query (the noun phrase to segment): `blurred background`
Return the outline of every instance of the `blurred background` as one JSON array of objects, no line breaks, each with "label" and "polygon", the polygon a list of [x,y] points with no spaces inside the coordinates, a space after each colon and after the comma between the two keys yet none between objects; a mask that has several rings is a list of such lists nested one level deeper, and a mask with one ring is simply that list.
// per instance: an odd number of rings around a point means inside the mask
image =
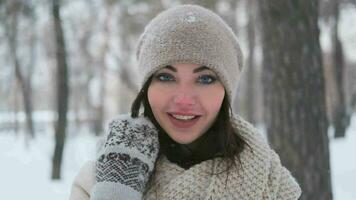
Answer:
[{"label": "blurred background", "polygon": [[132,101],[139,90],[140,73],[136,66],[135,53],[136,43],[146,24],[161,11],[174,6],[187,3],[201,5],[214,11],[226,20],[238,37],[244,54],[244,66],[236,99],[232,104],[233,110],[258,127],[279,154],[282,161],[302,185],[303,193],[302,199],[328,199],[347,200],[356,199],[356,192],[354,188],[356,176],[356,121],[356,0],[298,0],[294,1],[276,0],[121,0],[0,0],[0,199],[7,200],[32,199],[68,199],[72,181],[82,165],[88,160],[95,159],[97,139],[105,134],[107,122],[117,114],[129,112]]}]

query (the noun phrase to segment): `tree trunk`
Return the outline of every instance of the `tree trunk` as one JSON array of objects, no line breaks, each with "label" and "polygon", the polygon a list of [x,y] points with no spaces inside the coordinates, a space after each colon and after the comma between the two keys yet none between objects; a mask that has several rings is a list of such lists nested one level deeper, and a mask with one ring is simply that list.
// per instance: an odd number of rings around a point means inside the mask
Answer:
[{"label": "tree trunk", "polygon": [[[119,34],[120,40],[120,49],[122,53],[121,55],[120,64],[119,77],[121,81],[125,84],[128,89],[129,90],[135,92],[133,93],[138,93],[139,89],[136,85],[134,81],[130,77],[130,67],[131,69],[130,62],[130,55],[132,52],[130,41],[126,39],[126,34],[130,34],[126,31],[129,31],[128,27],[130,26],[130,25],[126,19],[130,17],[128,10],[126,7],[120,7],[121,16],[119,22],[122,28],[123,29],[128,28],[125,30],[122,30],[120,36]],[[127,108],[126,103],[125,106],[126,110]]]},{"label": "tree trunk", "polygon": [[303,192],[301,199],[314,200],[332,200],[329,157],[329,143],[327,133],[327,122],[325,100],[325,92],[318,24],[318,0],[287,1],[283,0],[263,0],[259,3],[262,26],[263,56],[263,72],[264,100],[265,110],[264,115],[269,141],[280,156],[283,164],[290,170],[301,186]]},{"label": "tree trunk", "polygon": [[57,74],[57,105],[58,119],[55,128],[55,148],[52,163],[52,179],[60,179],[61,173],[61,168],[62,158],[65,140],[67,120],[66,115],[67,115],[68,103],[69,90],[68,85],[68,68],[66,59],[66,55],[65,42],[61,23],[60,12],[60,0],[53,0],[52,9],[55,38],[56,48]]},{"label": "tree trunk", "polygon": [[98,71],[99,77],[99,100],[98,104],[94,106],[95,112],[96,113],[94,121],[94,127],[95,135],[98,136],[103,134],[103,124],[105,113],[105,109],[106,85],[106,77],[105,77],[107,70],[106,60],[108,52],[110,51],[110,47],[109,43],[110,39],[110,20],[112,17],[112,10],[113,8],[109,6],[106,6],[106,14],[103,26],[103,30],[104,38],[101,48],[100,52],[101,52],[96,66]]},{"label": "tree trunk", "polygon": [[16,52],[13,52],[14,61],[16,78],[19,83],[22,94],[24,105],[26,117],[26,123],[28,132],[27,136],[28,135],[32,138],[34,138],[34,132],[32,114],[32,105],[31,98],[30,85],[26,84],[27,81],[25,81],[23,76],[20,70],[20,65],[16,55]]},{"label": "tree trunk", "polygon": [[248,9],[247,11],[248,13],[248,22],[247,26],[248,42],[248,50],[249,48],[247,67],[247,76],[246,83],[247,81],[246,90],[246,108],[247,108],[246,112],[247,120],[252,123],[255,124],[257,123],[257,97],[256,93],[258,92],[257,87],[255,64],[254,59],[255,61],[255,17],[256,13],[255,11],[256,3],[254,0],[250,0],[247,5]]},{"label": "tree trunk", "polygon": [[26,117],[27,133],[29,133],[25,136],[30,136],[30,138],[34,138],[34,132],[32,116],[32,105],[31,98],[30,94],[31,94],[30,90],[31,90],[30,82],[26,81],[21,71],[21,68],[19,60],[17,56],[18,34],[18,18],[19,10],[17,10],[16,6],[22,6],[15,3],[14,4],[12,8],[12,12],[10,14],[9,24],[6,25],[8,26],[6,29],[6,35],[8,40],[10,51],[10,56],[14,66],[16,79],[19,85],[19,87],[22,93],[23,103],[25,111]]},{"label": "tree trunk", "polygon": [[18,85],[17,81],[15,81],[14,90],[14,116],[13,114],[14,118],[14,130],[16,135],[18,136],[19,134],[19,125],[18,116],[19,108],[18,91]]},{"label": "tree trunk", "polygon": [[336,101],[336,106],[333,110],[333,115],[332,120],[335,130],[334,136],[337,138],[345,136],[346,129],[350,122],[350,118],[346,111],[345,97],[344,88],[344,81],[343,76],[345,65],[344,60],[344,56],[342,44],[339,38],[338,32],[339,16],[339,0],[334,0],[333,11],[333,20],[332,33],[333,55],[333,66],[336,83],[337,90]]},{"label": "tree trunk", "polygon": [[[95,57],[91,54],[90,49],[90,43],[91,39],[95,33],[94,31],[95,27],[94,25],[99,23],[98,14],[95,5],[93,5],[91,1],[86,1],[87,3],[88,13],[90,14],[90,18],[88,20],[89,24],[85,24],[85,28],[82,28],[83,34],[79,34],[80,38],[78,39],[81,51],[80,52],[81,60],[81,64],[84,68],[85,74],[85,81],[78,86],[76,86],[76,90],[80,90],[79,95],[83,100],[79,102],[77,106],[79,110],[84,110],[86,114],[84,118],[77,122],[78,129],[82,123],[87,124],[91,124],[95,127],[94,123],[96,117],[95,110],[94,106],[91,101],[90,86],[90,82],[96,73],[94,71],[95,66],[96,68],[95,61]],[[84,73],[82,69],[80,73]]]}]

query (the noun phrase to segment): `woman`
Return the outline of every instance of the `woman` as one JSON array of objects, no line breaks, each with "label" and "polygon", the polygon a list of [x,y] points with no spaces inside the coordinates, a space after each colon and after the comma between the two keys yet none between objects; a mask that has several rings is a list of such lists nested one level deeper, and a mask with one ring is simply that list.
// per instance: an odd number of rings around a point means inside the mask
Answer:
[{"label": "woman", "polygon": [[[231,113],[230,103],[235,94],[242,67],[242,56],[238,42],[230,27],[218,16],[212,12],[199,6],[183,5],[166,10],[154,18],[147,26],[139,41],[137,52],[139,68],[143,75],[142,88],[132,105],[131,115],[121,115],[110,123],[108,136],[96,162],[88,162],[79,173],[74,182],[71,195],[71,200],[98,199],[298,199],[301,193],[300,188],[288,170],[282,166],[279,158],[252,126],[238,116]],[[143,104],[143,113],[139,112]]]}]

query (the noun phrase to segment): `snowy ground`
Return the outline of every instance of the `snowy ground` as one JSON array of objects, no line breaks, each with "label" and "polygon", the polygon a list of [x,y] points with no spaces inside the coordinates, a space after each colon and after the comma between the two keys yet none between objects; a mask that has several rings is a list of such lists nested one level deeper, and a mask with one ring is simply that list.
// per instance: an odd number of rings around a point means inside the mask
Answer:
[{"label": "snowy ground", "polygon": [[351,124],[346,133],[346,138],[334,140],[330,141],[331,163],[332,181],[334,196],[334,200],[356,200],[355,179],[356,181],[356,159],[355,155],[356,151],[356,114],[354,114],[351,120]]},{"label": "snowy ground", "polygon": [[[51,158],[53,150],[53,139],[50,131],[38,132],[38,138],[26,145],[23,138],[19,135],[15,137],[13,133],[7,132],[0,132],[0,158],[1,162],[0,169],[0,200],[20,200],[24,199],[37,200],[63,200],[68,199],[71,184],[76,173],[84,162],[93,158],[95,154],[96,138],[88,134],[88,131],[81,131],[82,133],[75,136],[68,136],[68,141],[64,152],[63,173],[63,179],[60,181],[50,181],[51,163]],[[331,141],[330,145],[331,155],[332,176],[334,197],[335,200],[356,200],[356,193],[354,181],[356,178],[356,161],[355,156],[351,156],[356,152],[356,114],[354,114],[352,120],[351,125],[348,130],[346,138]]]},{"label": "snowy ground", "polygon": [[0,158],[2,161],[0,167],[0,200],[20,200],[24,199],[37,200],[63,200],[68,199],[71,184],[76,173],[84,162],[93,158],[95,155],[96,138],[86,133],[80,134],[72,138],[67,140],[66,146],[64,151],[64,155],[62,180],[58,181],[51,181],[50,177],[51,173],[51,160],[53,152],[53,148],[54,144],[52,134],[46,134],[42,133],[35,140],[30,142],[26,147],[23,137],[17,137],[9,133],[0,133]]}]

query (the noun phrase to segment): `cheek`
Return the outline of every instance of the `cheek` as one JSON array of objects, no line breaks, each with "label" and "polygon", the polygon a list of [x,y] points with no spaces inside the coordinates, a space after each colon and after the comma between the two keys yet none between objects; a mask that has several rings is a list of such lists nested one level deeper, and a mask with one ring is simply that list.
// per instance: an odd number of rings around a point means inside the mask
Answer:
[{"label": "cheek", "polygon": [[147,97],[148,97],[149,104],[153,112],[154,112],[158,104],[159,105],[160,105],[159,100],[160,102],[159,94],[157,90],[156,90],[154,86],[149,86],[147,93]]},{"label": "cheek", "polygon": [[167,95],[163,95],[162,88],[155,84],[153,84],[149,86],[147,93],[148,100],[153,113],[156,115],[158,111],[164,107],[168,101],[167,98],[168,98]]},{"label": "cheek", "polygon": [[220,109],[225,95],[225,91],[222,85],[217,87],[211,88],[210,90],[206,91],[203,92],[200,96],[200,100],[207,112],[214,114],[214,113],[217,114],[218,113]]}]

